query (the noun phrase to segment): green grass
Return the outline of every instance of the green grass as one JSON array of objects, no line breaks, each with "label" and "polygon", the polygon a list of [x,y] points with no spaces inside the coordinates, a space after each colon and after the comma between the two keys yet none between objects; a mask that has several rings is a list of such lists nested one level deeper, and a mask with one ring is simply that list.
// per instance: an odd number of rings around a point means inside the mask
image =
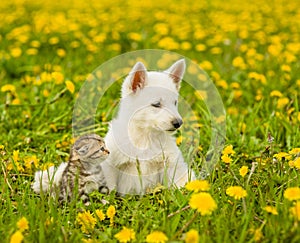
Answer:
[{"label": "green grass", "polygon": [[[296,1],[288,2],[277,0],[273,2],[263,1],[257,6],[249,1],[241,3],[232,0],[230,4],[217,1],[185,4],[177,1],[153,2],[118,1],[113,3],[102,3],[98,1],[78,2],[65,1],[58,5],[50,1],[36,2],[14,0],[3,2],[0,7],[0,161],[1,165],[0,188],[0,242],[9,242],[12,236],[18,229],[17,223],[23,216],[28,220],[29,228],[23,231],[24,242],[81,242],[89,238],[93,242],[118,242],[114,236],[125,226],[136,232],[136,242],[145,242],[146,237],[155,230],[163,231],[171,242],[184,242],[185,234],[191,229],[196,229],[202,242],[300,242],[299,219],[290,211],[300,200],[291,201],[284,197],[285,189],[300,186],[299,168],[290,166],[289,160],[275,160],[274,155],[280,152],[287,152],[300,147],[300,93],[299,65],[300,45],[299,21],[300,12]],[[91,194],[91,205],[85,206],[79,201],[61,205],[55,200],[45,195],[35,195],[30,187],[35,171],[50,163],[57,165],[67,160],[72,137],[72,114],[77,95],[88,74],[104,62],[120,54],[146,48],[159,48],[174,51],[200,64],[211,78],[221,95],[226,111],[226,145],[232,145],[235,152],[231,164],[226,164],[220,159],[210,176],[206,178],[210,184],[209,192],[218,205],[211,215],[202,216],[196,210],[189,208],[189,201],[193,193],[183,188],[174,190],[163,188],[142,197],[133,196],[119,197],[113,192],[109,195]],[[187,117],[183,124],[193,126],[192,130],[181,131],[175,136],[182,136],[181,149],[186,159],[199,172],[210,144],[212,133],[210,119],[204,102],[196,98],[188,85],[184,83],[180,94],[191,106],[197,119]],[[115,114],[119,98],[121,79],[107,90],[97,110],[95,131],[103,137],[108,129],[108,122]],[[83,232],[76,218],[80,212],[89,211],[96,217],[96,210],[101,209],[105,213],[111,204],[117,209],[113,225],[107,217],[104,221],[97,220],[95,227],[88,233]],[[226,189],[232,185],[242,186],[248,193],[244,199],[236,200],[226,194]],[[74,94],[67,89],[65,80],[71,80],[75,87]],[[276,208],[278,215],[274,215],[263,210],[268,205]],[[243,165],[248,166],[249,171],[244,178],[238,172]],[[107,200],[110,204],[102,205],[101,199]],[[10,91],[3,91],[8,85],[12,85]],[[271,136],[275,139],[270,143],[267,136]],[[29,163],[36,158],[36,166]],[[196,139],[200,134],[200,142]]]}]

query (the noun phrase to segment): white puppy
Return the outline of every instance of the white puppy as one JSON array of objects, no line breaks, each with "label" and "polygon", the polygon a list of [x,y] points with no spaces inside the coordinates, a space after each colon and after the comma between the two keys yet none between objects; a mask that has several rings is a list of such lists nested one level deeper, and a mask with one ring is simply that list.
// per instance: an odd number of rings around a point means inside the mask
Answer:
[{"label": "white puppy", "polygon": [[116,189],[121,195],[128,194],[144,194],[150,189],[160,184],[170,187],[171,186],[182,187],[190,180],[196,179],[194,173],[185,162],[181,153],[172,134],[177,129],[182,125],[182,119],[178,111],[178,94],[181,80],[185,70],[185,61],[182,59],[173,64],[170,68],[162,72],[147,71],[144,65],[140,62],[136,63],[131,71],[124,81],[122,87],[122,95],[117,118],[112,121],[108,132],[105,138],[105,142],[110,154],[107,160],[102,163],[102,167],[108,186],[110,190]]}]

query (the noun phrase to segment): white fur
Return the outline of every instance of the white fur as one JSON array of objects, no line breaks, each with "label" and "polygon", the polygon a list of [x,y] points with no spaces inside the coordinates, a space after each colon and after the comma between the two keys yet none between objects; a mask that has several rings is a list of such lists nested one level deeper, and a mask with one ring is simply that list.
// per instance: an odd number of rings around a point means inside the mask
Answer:
[{"label": "white fur", "polygon": [[[184,160],[175,140],[171,135],[171,130],[175,130],[172,121],[182,119],[178,112],[177,106],[178,94],[181,79],[185,69],[185,61],[179,60],[167,70],[163,72],[148,72],[142,63],[137,63],[123,83],[122,90],[122,96],[118,113],[117,118],[112,121],[108,132],[105,138],[105,142],[110,154],[107,160],[102,165],[109,189],[115,189],[121,194],[143,194],[158,184],[180,187],[184,186],[186,182],[195,178],[194,172],[190,170]],[[160,102],[161,107],[154,107],[151,105]]]},{"label": "white fur", "polygon": [[43,171],[39,171],[35,172],[35,177],[34,181],[32,185],[32,189],[37,193],[41,193],[41,189],[44,193],[46,192],[50,192],[50,189],[55,186],[58,186],[61,180],[63,172],[65,169],[67,165],[67,163],[61,163],[58,167],[52,166],[47,169],[48,170]]}]

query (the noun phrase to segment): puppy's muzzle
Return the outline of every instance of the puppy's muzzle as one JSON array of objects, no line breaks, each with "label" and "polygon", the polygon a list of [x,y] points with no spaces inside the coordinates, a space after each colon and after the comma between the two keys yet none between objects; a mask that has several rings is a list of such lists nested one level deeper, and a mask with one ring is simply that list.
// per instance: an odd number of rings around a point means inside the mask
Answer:
[{"label": "puppy's muzzle", "polygon": [[176,119],[175,119],[171,122],[174,128],[174,129],[178,129],[182,124],[183,123],[182,119],[178,118]]}]

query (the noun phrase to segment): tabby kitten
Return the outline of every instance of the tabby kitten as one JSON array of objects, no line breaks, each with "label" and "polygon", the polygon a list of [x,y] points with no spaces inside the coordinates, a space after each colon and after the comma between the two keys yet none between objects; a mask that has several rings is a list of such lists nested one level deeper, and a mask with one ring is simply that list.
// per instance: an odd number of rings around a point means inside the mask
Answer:
[{"label": "tabby kitten", "polygon": [[102,193],[108,193],[108,188],[106,187],[106,183],[104,175],[100,165],[107,157],[109,153],[106,147],[103,139],[99,136],[95,134],[91,134],[89,135],[85,135],[79,138],[74,144],[71,149],[70,156],[69,160],[62,174],[61,180],[58,187],[59,188],[53,187],[57,194],[57,189],[59,189],[59,199],[62,200],[69,201],[74,198],[77,193],[84,202],[88,199],[88,194],[94,191],[99,191]]}]

